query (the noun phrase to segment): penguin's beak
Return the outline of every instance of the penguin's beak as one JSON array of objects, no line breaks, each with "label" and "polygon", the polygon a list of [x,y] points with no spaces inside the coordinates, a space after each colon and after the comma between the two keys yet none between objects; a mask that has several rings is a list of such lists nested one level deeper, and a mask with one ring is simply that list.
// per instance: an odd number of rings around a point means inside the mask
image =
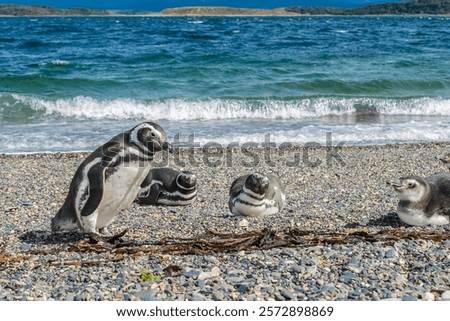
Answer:
[{"label": "penguin's beak", "polygon": [[392,180],[390,180],[386,182],[387,184],[387,185],[391,186],[395,189],[401,188],[403,186],[400,181]]},{"label": "penguin's beak", "polygon": [[174,153],[174,149],[172,145],[173,144],[171,144],[168,142],[164,142],[163,145],[163,149],[168,151],[170,153]]}]

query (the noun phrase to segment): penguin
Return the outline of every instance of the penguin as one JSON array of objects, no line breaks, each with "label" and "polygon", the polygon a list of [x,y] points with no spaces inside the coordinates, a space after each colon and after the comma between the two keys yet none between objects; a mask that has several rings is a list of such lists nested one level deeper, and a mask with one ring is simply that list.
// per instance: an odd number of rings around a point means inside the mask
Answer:
[{"label": "penguin", "polygon": [[197,182],[196,175],[190,171],[173,169],[174,168],[165,167],[161,168],[152,168],[149,173],[140,186],[140,190],[135,201],[142,205],[171,205],[175,206],[182,205],[189,205],[194,201],[197,195]]},{"label": "penguin", "polygon": [[444,225],[450,223],[450,173],[438,173],[432,176],[424,178],[413,175],[399,178],[399,181],[393,180],[387,182],[387,184],[393,187],[399,198],[399,202],[397,208],[397,213],[399,217],[404,223],[415,226],[436,225]]},{"label": "penguin", "polygon": [[253,173],[241,176],[234,180],[230,188],[228,205],[231,212],[235,215],[241,215],[253,217],[260,217],[277,213],[283,209],[285,201],[285,194],[280,185],[278,177],[271,175],[266,176],[260,173]]},{"label": "penguin", "polygon": [[78,228],[85,232],[96,234],[106,232],[106,227],[111,224],[116,215],[131,204],[139,191],[140,186],[150,170],[150,163],[155,153],[165,151],[172,152],[172,148],[168,141],[167,134],[161,126],[153,122],[143,122],[128,130],[117,135],[89,155],[81,164],[76,171],[71,182],[68,194],[63,204],[50,223],[52,231],[72,230]]}]

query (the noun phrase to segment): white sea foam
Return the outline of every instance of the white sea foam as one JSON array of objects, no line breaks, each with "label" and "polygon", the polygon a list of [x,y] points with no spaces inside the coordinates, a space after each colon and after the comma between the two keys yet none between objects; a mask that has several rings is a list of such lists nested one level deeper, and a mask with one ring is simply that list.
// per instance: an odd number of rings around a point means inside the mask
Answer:
[{"label": "white sea foam", "polygon": [[200,120],[251,119],[281,119],[285,120],[350,115],[360,112],[386,115],[446,116],[450,116],[450,99],[432,98],[389,99],[375,98],[303,98],[287,100],[267,99],[250,100],[224,99],[195,100],[175,99],[146,101],[131,99],[125,99],[102,100],[83,96],[54,100],[48,100],[30,96],[12,95],[16,100],[48,115],[81,119],[93,119],[124,120],[145,119],[150,117],[155,120],[168,120],[177,121]]},{"label": "white sea foam", "polygon": [[[331,122],[303,122],[299,120],[278,121],[266,120],[254,120],[243,122],[231,120],[209,121],[159,121],[169,135],[169,140],[178,145],[185,146],[189,141],[197,143],[196,146],[203,147],[212,142],[220,144],[225,147],[231,144],[239,146],[250,143],[261,147],[262,143],[270,141],[278,146],[284,143],[291,143],[295,145],[302,145],[312,142],[324,145],[332,143],[326,140],[331,135],[333,145],[343,142],[347,145],[364,145],[413,142],[448,141],[450,136],[450,117],[441,117],[418,121],[408,121],[393,123],[364,123],[346,124]],[[0,130],[0,153],[64,152],[79,151],[92,151],[118,133],[130,128],[135,125],[135,121],[113,121],[71,121],[40,123],[34,125],[26,124],[19,124],[1,125]],[[176,134],[180,134],[179,139],[175,140]]]},{"label": "white sea foam", "polygon": [[69,65],[70,63],[69,61],[58,59],[54,60],[53,60],[50,62],[54,65]]},{"label": "white sea foam", "polygon": [[66,60],[59,59],[55,59],[50,62],[45,62],[39,63],[39,66],[47,66],[51,65],[56,66],[65,66],[70,64],[70,62]]},{"label": "white sea foam", "polygon": [[[412,142],[448,141],[450,136],[450,127],[448,122],[434,123],[427,122],[425,123],[405,123],[392,125],[384,124],[375,125],[371,124],[357,125],[336,125],[332,126],[312,125],[293,130],[273,130],[265,132],[243,133],[222,133],[217,135],[211,134],[203,135],[198,135],[195,140],[203,146],[207,143],[212,141],[226,146],[231,143],[237,143],[241,145],[245,143],[254,143],[260,146],[270,137],[270,141],[279,146],[284,143],[291,143],[301,145],[312,142],[324,145],[328,143],[336,144],[342,142],[348,145],[363,145]],[[332,142],[326,142],[331,136]]]}]

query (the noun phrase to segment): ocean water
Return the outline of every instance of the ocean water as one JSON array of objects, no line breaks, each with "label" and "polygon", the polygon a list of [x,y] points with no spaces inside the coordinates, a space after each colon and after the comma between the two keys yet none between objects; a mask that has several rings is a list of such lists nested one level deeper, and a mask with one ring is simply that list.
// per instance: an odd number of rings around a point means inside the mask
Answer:
[{"label": "ocean water", "polygon": [[276,143],[290,142],[301,145],[310,142],[324,143],[329,132],[335,142],[344,142],[348,145],[361,145],[450,140],[450,17],[52,17],[21,17],[17,18],[0,18],[0,153],[15,153],[91,151],[118,133],[146,120],[156,121],[164,127],[172,140],[176,137],[182,142],[192,138],[201,145],[211,141],[226,145],[232,143],[263,142],[267,134]]}]

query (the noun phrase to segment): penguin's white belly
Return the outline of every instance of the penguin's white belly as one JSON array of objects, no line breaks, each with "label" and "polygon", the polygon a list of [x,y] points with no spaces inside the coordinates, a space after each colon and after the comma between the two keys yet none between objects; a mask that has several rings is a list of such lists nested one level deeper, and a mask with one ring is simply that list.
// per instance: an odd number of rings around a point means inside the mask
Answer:
[{"label": "penguin's white belly", "polygon": [[450,222],[448,218],[444,216],[440,215],[434,215],[428,218],[422,211],[418,210],[400,210],[399,208],[398,213],[399,218],[405,223],[414,226],[437,225],[442,225],[449,224]]},{"label": "penguin's white belly", "polygon": [[264,199],[260,201],[256,201],[244,193],[243,192],[232,201],[233,205],[232,209],[232,213],[236,215],[243,215],[253,217],[265,216],[267,215],[276,214],[278,211],[278,207],[276,205],[274,200],[270,200]]},{"label": "penguin's white belly", "polygon": [[251,206],[239,203],[235,203],[235,205],[232,212],[236,215],[243,215],[253,217],[265,216],[268,215],[275,214],[279,211],[277,207],[270,207],[268,208],[264,206],[257,206],[259,207]]},{"label": "penguin's white belly", "polygon": [[158,204],[174,206],[179,206],[188,205],[192,203],[194,201],[197,194],[197,193],[196,189],[194,192],[187,194],[180,193],[179,191],[171,192],[172,193],[165,191],[161,192],[161,193],[157,201]]},{"label": "penguin's white belly", "polygon": [[105,182],[104,187],[103,197],[98,209],[98,215],[96,227],[101,228],[107,226],[111,223],[118,212],[128,207],[135,199],[140,189],[140,185],[147,175],[150,169],[150,166],[143,166],[142,163],[136,162],[120,165],[117,171],[111,174]]}]

